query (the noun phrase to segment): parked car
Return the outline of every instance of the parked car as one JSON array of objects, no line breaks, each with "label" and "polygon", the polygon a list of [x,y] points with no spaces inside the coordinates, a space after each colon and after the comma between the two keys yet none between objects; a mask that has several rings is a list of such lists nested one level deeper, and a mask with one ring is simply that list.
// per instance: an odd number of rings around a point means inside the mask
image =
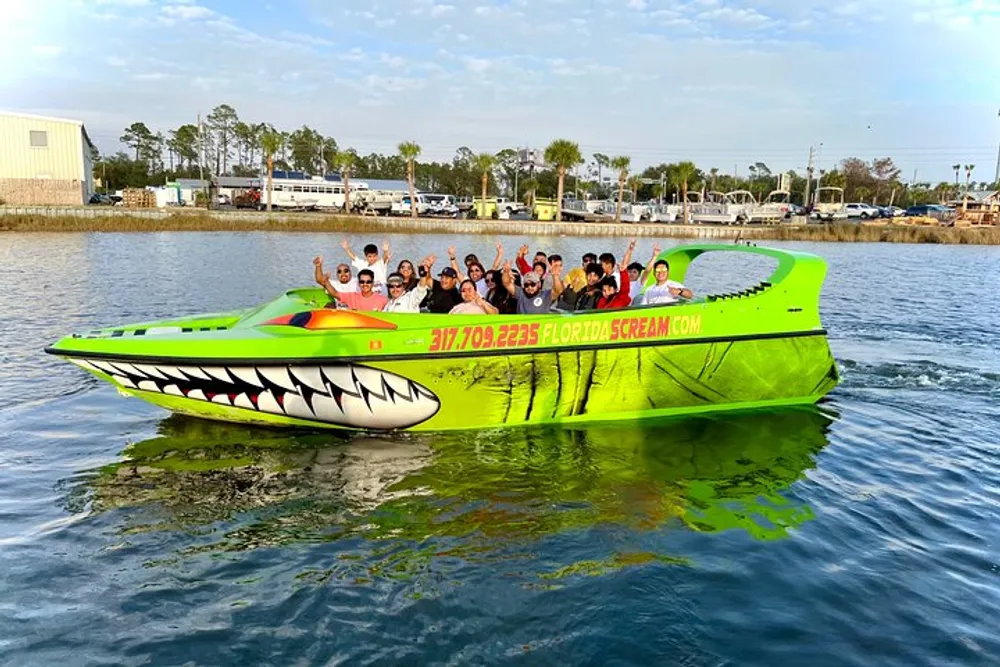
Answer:
[{"label": "parked car", "polygon": [[848,218],[855,218],[868,219],[881,217],[878,207],[863,203],[848,203],[845,207]]},{"label": "parked car", "polygon": [[110,206],[114,204],[114,202],[111,197],[105,194],[99,193],[95,193],[91,195],[88,201],[88,204],[93,205],[105,205]]},{"label": "parked car", "polygon": [[949,222],[955,218],[956,214],[955,209],[945,206],[937,204],[924,204],[909,207],[905,212],[905,216],[920,217],[928,217],[935,218],[943,222]]}]

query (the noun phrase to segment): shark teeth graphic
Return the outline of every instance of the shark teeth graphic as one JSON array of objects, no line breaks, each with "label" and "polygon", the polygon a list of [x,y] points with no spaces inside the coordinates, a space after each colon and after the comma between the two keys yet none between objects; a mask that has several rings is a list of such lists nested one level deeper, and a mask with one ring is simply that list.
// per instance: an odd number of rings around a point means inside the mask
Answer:
[{"label": "shark teeth graphic", "polygon": [[190,401],[211,403],[233,409],[266,413],[308,421],[363,429],[386,430],[406,428],[419,424],[434,416],[440,407],[439,399],[428,389],[408,379],[380,369],[351,363],[315,365],[266,366],[242,365],[179,365],[141,364],[113,360],[103,361],[75,359],[68,360],[85,370],[107,374],[114,383],[123,388],[184,398]]}]

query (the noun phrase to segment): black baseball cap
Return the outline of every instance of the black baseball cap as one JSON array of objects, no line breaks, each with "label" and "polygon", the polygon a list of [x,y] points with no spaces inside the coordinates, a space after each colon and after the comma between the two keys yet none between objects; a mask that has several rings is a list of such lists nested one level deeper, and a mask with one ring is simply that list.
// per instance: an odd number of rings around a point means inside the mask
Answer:
[{"label": "black baseball cap", "polygon": [[458,277],[456,272],[453,268],[449,267],[445,267],[439,274],[441,276],[445,276],[458,279],[456,278]]}]

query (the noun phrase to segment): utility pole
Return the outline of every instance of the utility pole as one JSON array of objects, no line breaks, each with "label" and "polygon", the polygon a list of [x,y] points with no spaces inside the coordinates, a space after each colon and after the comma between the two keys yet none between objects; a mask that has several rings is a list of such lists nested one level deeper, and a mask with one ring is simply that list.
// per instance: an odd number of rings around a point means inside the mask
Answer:
[{"label": "utility pole", "polygon": [[[998,151],[994,184],[1000,183],[1000,143],[998,143]],[[1000,110],[998,110],[998,117],[1000,117]],[[997,187],[1000,187],[998,184]]]},{"label": "utility pole", "polygon": [[205,157],[204,152],[204,134],[200,114],[198,114],[197,119],[199,142],[199,180],[204,180],[203,166]]},{"label": "utility pole", "polygon": [[809,152],[804,199],[803,205],[807,210],[810,208],[811,198],[811,187],[814,169],[814,147],[810,145]]}]

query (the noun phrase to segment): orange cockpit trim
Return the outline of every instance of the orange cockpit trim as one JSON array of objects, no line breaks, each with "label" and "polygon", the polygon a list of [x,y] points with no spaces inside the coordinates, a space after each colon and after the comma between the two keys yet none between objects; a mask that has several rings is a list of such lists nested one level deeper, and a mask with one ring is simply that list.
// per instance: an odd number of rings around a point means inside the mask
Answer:
[{"label": "orange cockpit trim", "polygon": [[262,325],[276,325],[295,326],[311,330],[346,329],[382,329],[393,330],[398,327],[394,324],[360,312],[326,308],[284,315],[271,319]]}]

